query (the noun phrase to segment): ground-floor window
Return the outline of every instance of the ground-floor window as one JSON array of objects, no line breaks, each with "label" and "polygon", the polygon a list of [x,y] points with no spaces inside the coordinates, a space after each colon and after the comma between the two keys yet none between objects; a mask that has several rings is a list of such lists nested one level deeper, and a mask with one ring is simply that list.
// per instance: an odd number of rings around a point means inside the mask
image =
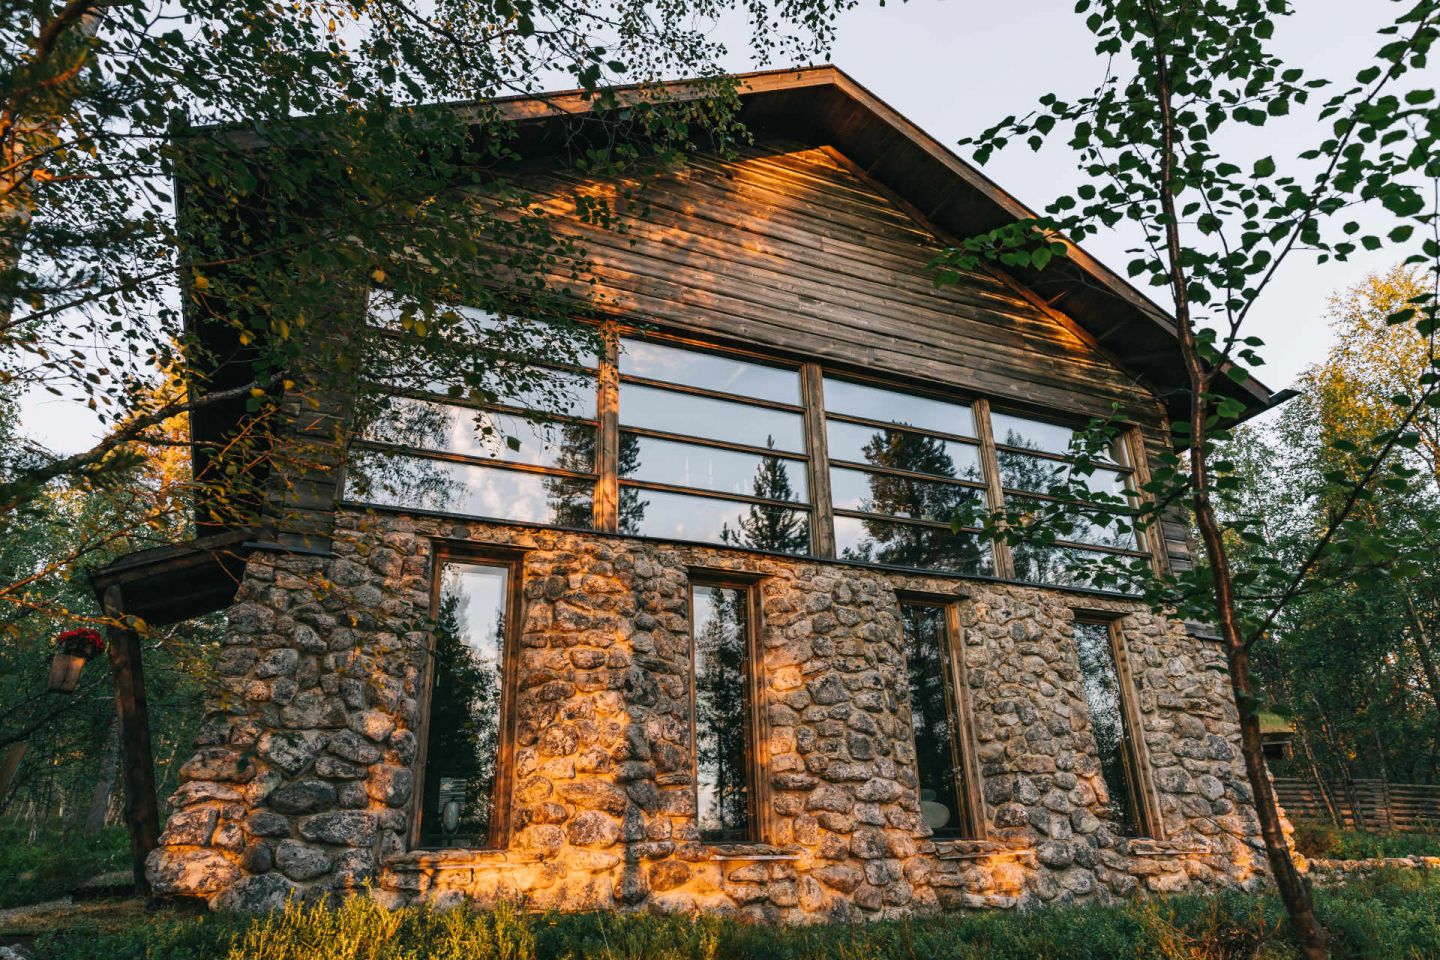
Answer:
[{"label": "ground-floor window", "polygon": [[900,607],[903,642],[908,674],[911,712],[922,817],[938,839],[978,839],[982,831],[974,782],[968,771],[970,746],[962,713],[964,696],[952,657],[951,605],[902,599]]},{"label": "ground-floor window", "polygon": [[419,829],[420,847],[486,848],[504,846],[507,794],[501,770],[508,746],[506,732],[507,703],[507,660],[511,646],[513,592],[517,578],[515,562],[441,559],[438,570],[428,715],[423,762],[424,787]]},{"label": "ground-floor window", "polygon": [[1090,712],[1090,728],[1096,743],[1100,770],[1108,795],[1107,805],[1112,822],[1124,835],[1135,836],[1144,834],[1148,820],[1141,788],[1139,756],[1128,716],[1127,691],[1117,663],[1116,651],[1118,638],[1114,622],[1078,619],[1073,629],[1080,671],[1083,695]]},{"label": "ground-floor window", "polygon": [[691,616],[693,640],[694,733],[698,828],[702,842],[731,842],[757,839],[754,794],[752,676],[753,589],[752,585],[694,581],[691,593]]}]

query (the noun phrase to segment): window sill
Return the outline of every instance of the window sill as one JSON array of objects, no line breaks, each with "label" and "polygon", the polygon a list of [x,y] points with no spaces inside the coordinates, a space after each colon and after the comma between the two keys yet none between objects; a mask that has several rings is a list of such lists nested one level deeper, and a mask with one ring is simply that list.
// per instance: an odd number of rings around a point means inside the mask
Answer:
[{"label": "window sill", "polygon": [[997,860],[1020,859],[1034,854],[1034,847],[1028,844],[1021,846],[1013,845],[1002,842],[982,840],[935,840],[933,855],[936,859],[947,860]]},{"label": "window sill", "polygon": [[729,843],[707,843],[702,845],[703,855],[702,859],[713,861],[793,861],[801,859],[801,854],[794,850],[757,842]]},{"label": "window sill", "polygon": [[1191,841],[1187,842],[1158,840],[1153,838],[1138,837],[1124,840],[1119,852],[1130,857],[1165,857],[1207,855],[1213,855],[1218,853],[1208,841]]},{"label": "window sill", "polygon": [[500,849],[483,849],[455,848],[457,849],[416,850],[393,856],[385,861],[384,867],[399,872],[425,872],[449,869],[465,869],[487,864],[531,864],[541,862],[542,858],[535,855]]}]

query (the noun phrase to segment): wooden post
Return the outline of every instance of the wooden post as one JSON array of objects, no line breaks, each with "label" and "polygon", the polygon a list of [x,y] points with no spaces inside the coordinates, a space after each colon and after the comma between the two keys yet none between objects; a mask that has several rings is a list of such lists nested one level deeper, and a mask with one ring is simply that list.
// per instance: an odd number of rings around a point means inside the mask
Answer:
[{"label": "wooden post", "polygon": [[134,875],[137,894],[148,897],[150,891],[144,870],[146,857],[157,844],[159,829],[159,815],[154,781],[153,760],[142,666],[140,636],[125,616],[120,586],[109,586],[104,593],[105,615],[113,622],[107,627],[109,656],[114,680],[117,716],[119,722],[126,823],[130,831]]}]

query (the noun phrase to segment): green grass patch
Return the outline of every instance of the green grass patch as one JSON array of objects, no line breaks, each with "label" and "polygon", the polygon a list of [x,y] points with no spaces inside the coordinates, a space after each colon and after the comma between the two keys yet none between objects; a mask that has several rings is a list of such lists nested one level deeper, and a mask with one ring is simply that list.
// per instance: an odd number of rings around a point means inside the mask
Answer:
[{"label": "green grass patch", "polygon": [[11,824],[0,824],[0,879],[0,909],[50,901],[63,896],[76,886],[100,874],[127,868],[129,864],[129,835],[124,828],[111,828],[96,834],[55,830],[42,833],[32,842],[25,827]]},{"label": "green grass patch", "polygon": [[1310,822],[1297,822],[1294,839],[1297,850],[1308,857],[1346,860],[1419,856],[1440,856],[1440,833],[1428,832],[1414,832],[1374,833],[1357,830],[1341,830],[1329,825]]},{"label": "green grass patch", "polygon": [[[258,919],[208,916],[151,920],[107,935],[82,925],[40,940],[36,956],[57,960],[303,960],[920,960],[1117,960],[1282,960],[1296,955],[1275,897],[1229,894],[1157,898],[1110,907],[1084,906],[1020,913],[988,913],[865,924],[778,928],[711,917],[658,917],[639,914],[529,914],[513,907],[484,912],[463,907],[445,911],[416,908],[387,910],[366,899],[353,898],[328,908],[294,908]],[[1423,871],[1392,871],[1319,893],[1317,905],[1334,938],[1336,958],[1411,960],[1440,957],[1440,877]]]}]

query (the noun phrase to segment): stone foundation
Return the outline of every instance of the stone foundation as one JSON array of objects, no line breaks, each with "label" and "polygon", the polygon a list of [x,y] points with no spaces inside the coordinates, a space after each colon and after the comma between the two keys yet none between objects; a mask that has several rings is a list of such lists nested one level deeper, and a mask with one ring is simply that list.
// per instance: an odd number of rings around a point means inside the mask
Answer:
[{"label": "stone foundation", "polygon": [[[945,909],[1002,908],[1260,883],[1265,867],[1220,650],[1135,602],[953,577],[914,576],[840,563],[484,523],[341,511],[331,558],[261,552],[250,559],[220,660],[221,685],[148,871],[158,894],[207,898],[215,908],[263,910],[293,897],[363,888],[388,903],[522,900],[538,908],[715,911],[783,921],[874,918]],[[518,669],[511,842],[505,851],[411,851],[435,540],[526,547]],[[688,571],[696,566],[759,575],[764,844],[701,844],[695,827],[690,738]],[[896,589],[958,598],[969,708],[981,774],[986,840],[936,842],[919,814]],[[1125,839],[1110,828],[1071,635],[1075,609],[1119,616],[1161,839]]]}]

